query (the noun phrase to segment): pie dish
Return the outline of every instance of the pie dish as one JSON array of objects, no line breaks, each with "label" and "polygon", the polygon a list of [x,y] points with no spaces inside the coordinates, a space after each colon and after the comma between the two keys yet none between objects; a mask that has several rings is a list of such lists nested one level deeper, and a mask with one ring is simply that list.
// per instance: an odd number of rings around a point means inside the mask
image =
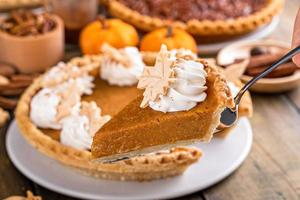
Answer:
[{"label": "pie dish", "polygon": [[130,157],[155,151],[180,145],[186,145],[198,141],[208,142],[212,138],[213,133],[220,122],[220,113],[227,107],[233,106],[232,96],[225,79],[216,69],[203,60],[199,59],[194,59],[190,56],[186,56],[173,58],[171,51],[168,51],[166,46],[162,45],[161,49],[156,58],[156,64],[152,67],[145,67],[143,73],[139,79],[138,88],[146,89],[142,95],[140,95],[132,101],[101,128],[95,135],[93,139],[92,154],[98,161],[105,162],[125,157]]},{"label": "pie dish", "polygon": [[[92,156],[90,150],[79,149],[62,144],[59,139],[61,134],[59,130],[44,128],[40,128],[33,122],[31,117],[32,107],[32,100],[43,88],[46,74],[35,80],[33,84],[26,90],[20,100],[16,110],[16,120],[22,134],[32,146],[41,152],[52,158],[85,174],[104,179],[135,181],[147,181],[157,179],[170,177],[182,174],[188,166],[197,161],[201,157],[201,153],[197,148],[178,147],[162,152],[158,152],[145,155],[118,162],[103,164],[92,162]],[[109,85],[106,81],[96,78],[94,84],[93,95],[83,95],[81,99],[88,102],[93,100],[100,105],[103,113],[108,114],[114,117],[120,110],[141,92],[134,86],[128,86],[122,87]],[[99,70],[99,66],[102,56],[97,54],[96,56],[85,56],[72,59],[69,63],[77,66],[89,73],[90,76],[98,77]],[[66,80],[69,78],[64,76]]]},{"label": "pie dish", "polygon": [[208,41],[213,42],[212,39],[217,39],[222,40],[230,38],[234,36],[242,35],[253,31],[262,26],[269,23],[282,9],[284,1],[280,0],[250,1],[240,1],[233,3],[225,2],[226,6],[222,6],[222,2],[217,0],[208,2],[204,1],[197,2],[192,0],[186,1],[177,1],[172,3],[164,1],[156,1],[147,5],[144,0],[138,4],[134,1],[128,0],[108,0],[103,1],[107,6],[110,14],[132,24],[142,30],[149,31],[170,25],[184,29],[193,35],[200,36],[203,42]]}]

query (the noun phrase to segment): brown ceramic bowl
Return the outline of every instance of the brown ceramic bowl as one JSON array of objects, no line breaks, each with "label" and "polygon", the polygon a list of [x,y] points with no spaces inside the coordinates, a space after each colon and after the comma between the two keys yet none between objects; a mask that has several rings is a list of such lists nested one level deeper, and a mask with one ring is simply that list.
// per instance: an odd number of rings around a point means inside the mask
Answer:
[{"label": "brown ceramic bowl", "polygon": [[[288,50],[290,49],[290,45],[279,41],[269,40],[259,40],[255,41],[243,41],[235,43],[224,48],[218,53],[217,60],[218,65],[227,65],[231,63],[236,59],[241,59],[248,58],[250,53],[250,49],[255,46],[271,46]],[[262,78],[255,84],[250,88],[251,91],[261,93],[278,93],[288,91],[293,89],[299,87],[300,83],[300,70],[298,70],[293,74],[288,76],[276,78]],[[251,76],[243,75],[239,78],[245,83],[251,80]]]},{"label": "brown ceramic bowl", "polygon": [[39,35],[35,36],[28,36],[20,37],[12,35],[2,31],[0,31],[0,61],[10,63],[16,66],[20,72],[25,73],[41,72],[54,65],[62,59],[64,52],[64,30],[63,23],[61,19],[55,15],[51,15],[54,20],[55,20],[56,24],[55,28],[51,31],[44,34]]}]

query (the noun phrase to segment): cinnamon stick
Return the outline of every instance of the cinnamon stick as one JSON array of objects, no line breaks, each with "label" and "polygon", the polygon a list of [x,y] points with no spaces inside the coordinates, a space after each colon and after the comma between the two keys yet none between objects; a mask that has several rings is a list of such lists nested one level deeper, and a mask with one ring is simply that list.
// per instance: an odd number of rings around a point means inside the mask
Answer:
[{"label": "cinnamon stick", "polygon": [[[292,74],[297,70],[297,66],[292,62],[288,62],[281,65],[265,77],[271,78],[275,78],[287,76]],[[247,67],[246,74],[250,76],[255,76],[259,74],[266,69],[266,68],[270,66],[268,65],[264,66],[248,68]]]}]

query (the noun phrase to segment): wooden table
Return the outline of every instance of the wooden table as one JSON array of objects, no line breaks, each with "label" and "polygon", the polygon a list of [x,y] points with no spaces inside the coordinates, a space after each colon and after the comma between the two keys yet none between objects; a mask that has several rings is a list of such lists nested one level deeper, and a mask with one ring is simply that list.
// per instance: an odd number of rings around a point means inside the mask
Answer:
[{"label": "wooden table", "polygon": [[[239,169],[226,179],[218,184],[207,189],[178,199],[190,199],[231,200],[243,200],[248,199],[255,200],[280,199],[293,200],[300,199],[300,86],[298,89],[287,93],[272,95],[261,95],[253,94],[254,110],[254,115],[251,121],[254,133],[254,141],[251,152],[246,160]],[[4,142],[6,130],[6,127],[0,130],[0,199],[15,194],[25,194],[25,190],[30,190],[48,200],[62,199],[66,200],[73,199],[48,190],[34,183],[19,173],[10,161],[7,155]],[[293,22],[300,3],[299,0],[288,0],[278,28],[270,38],[290,42],[291,40]],[[69,52],[67,57],[72,57],[75,52]]]}]

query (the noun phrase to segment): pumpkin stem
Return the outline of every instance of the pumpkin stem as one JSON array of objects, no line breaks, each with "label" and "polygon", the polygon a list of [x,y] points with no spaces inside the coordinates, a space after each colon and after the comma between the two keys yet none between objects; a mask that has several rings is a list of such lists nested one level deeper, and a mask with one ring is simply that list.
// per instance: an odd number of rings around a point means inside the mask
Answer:
[{"label": "pumpkin stem", "polygon": [[167,25],[167,32],[166,37],[172,37],[173,33],[173,27],[169,25],[168,27]]},{"label": "pumpkin stem", "polygon": [[106,18],[102,15],[101,14],[98,18],[98,19],[102,25],[103,27],[103,29],[107,29],[109,27],[107,21],[106,23]]}]

